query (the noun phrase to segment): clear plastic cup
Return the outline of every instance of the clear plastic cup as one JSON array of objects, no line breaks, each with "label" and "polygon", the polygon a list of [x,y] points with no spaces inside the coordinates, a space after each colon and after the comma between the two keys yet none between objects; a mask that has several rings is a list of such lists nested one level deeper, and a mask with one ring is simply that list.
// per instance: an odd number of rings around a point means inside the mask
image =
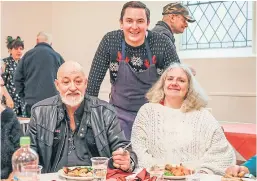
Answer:
[{"label": "clear plastic cup", "polygon": [[95,157],[91,158],[91,159],[93,171],[93,176],[95,180],[100,181],[106,181],[107,170],[109,158],[105,157]]}]

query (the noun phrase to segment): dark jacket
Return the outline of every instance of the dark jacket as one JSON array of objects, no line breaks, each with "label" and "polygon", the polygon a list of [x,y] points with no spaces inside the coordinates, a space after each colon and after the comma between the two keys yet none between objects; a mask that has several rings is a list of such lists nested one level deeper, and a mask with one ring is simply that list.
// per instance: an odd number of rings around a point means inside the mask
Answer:
[{"label": "dark jacket", "polygon": [[154,32],[155,32],[166,35],[171,41],[175,46],[175,39],[172,31],[168,25],[168,24],[163,21],[158,21],[156,25],[152,30]]},{"label": "dark jacket", "polygon": [[57,95],[57,90],[56,90],[54,82],[57,76],[57,72],[59,67],[64,61],[62,57],[55,51],[53,49],[49,44],[45,43],[38,43],[35,47],[26,53],[25,54],[20,61],[17,67],[14,78],[14,83],[16,88],[16,92],[18,93],[21,98],[25,99],[25,102],[32,105],[44,99]]},{"label": "dark jacket", "polygon": [[12,156],[15,151],[19,148],[20,138],[23,134],[20,124],[15,114],[12,109],[8,108],[6,108],[1,114],[1,164],[1,179],[6,179],[12,171]]},{"label": "dark jacket", "polygon": [[[104,101],[102,101],[97,98],[86,95],[84,99],[85,103],[84,110],[84,114],[80,123],[78,131],[76,134],[79,138],[74,143],[76,147],[77,156],[83,158],[83,155],[88,152],[79,145],[85,144],[85,132],[88,121],[91,121],[92,130],[95,138],[95,142],[100,156],[105,157],[111,157],[113,151],[114,151],[120,147],[125,147],[129,142],[125,137],[123,132],[120,127],[116,114],[115,109],[111,105]],[[32,108],[32,112],[31,119],[29,125],[27,134],[31,137],[31,146],[39,155],[39,161],[43,168],[43,173],[54,172],[58,171],[56,167],[60,160],[60,156],[64,151],[63,149],[55,155],[56,150],[53,150],[54,134],[55,129],[59,122],[63,120],[64,116],[63,103],[62,103],[59,95],[58,95],[42,101],[36,104]],[[130,152],[131,158],[137,164],[137,158],[131,147],[127,150]],[[60,141],[64,148],[65,141],[64,137]],[[54,161],[51,165],[52,159]]]}]

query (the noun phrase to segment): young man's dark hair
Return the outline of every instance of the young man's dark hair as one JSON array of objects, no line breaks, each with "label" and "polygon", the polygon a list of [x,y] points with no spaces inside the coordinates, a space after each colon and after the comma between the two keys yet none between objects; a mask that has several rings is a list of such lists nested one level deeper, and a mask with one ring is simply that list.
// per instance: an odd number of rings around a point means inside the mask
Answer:
[{"label": "young man's dark hair", "polygon": [[121,12],[120,21],[124,20],[123,19],[123,17],[127,8],[136,8],[145,9],[145,11],[147,19],[147,23],[150,23],[150,11],[146,6],[145,4],[139,1],[131,1],[129,2],[128,2],[124,4]]}]

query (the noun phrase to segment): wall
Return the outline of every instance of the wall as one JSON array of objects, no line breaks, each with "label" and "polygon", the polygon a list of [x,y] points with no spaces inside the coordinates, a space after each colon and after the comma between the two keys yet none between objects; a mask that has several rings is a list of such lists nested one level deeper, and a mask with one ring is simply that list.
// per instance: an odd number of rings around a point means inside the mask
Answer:
[{"label": "wall", "polygon": [[197,73],[196,78],[201,84],[210,96],[210,99],[208,107],[212,108],[212,112],[217,120],[224,122],[236,122],[255,123],[256,119],[256,58],[229,58],[221,59],[223,58],[215,59],[217,58],[197,59],[188,59],[183,61],[196,69]]},{"label": "wall", "polygon": [[[25,41],[25,51],[31,48],[35,45],[35,37],[38,32],[43,30],[48,31],[53,34],[53,46],[57,51],[61,53],[65,60],[72,60],[80,62],[88,73],[92,60],[99,43],[106,32],[119,28],[119,18],[121,9],[124,2],[9,2],[5,1],[1,3],[1,32],[1,58],[8,55],[5,45],[5,38],[9,35],[15,36],[20,35]],[[256,118],[256,103],[256,57],[244,57],[242,58],[212,58],[190,59],[184,59],[182,60],[195,68],[197,72],[197,78],[202,85],[210,95],[211,99],[209,105],[212,109],[214,115],[219,121],[240,122],[255,122]],[[152,2],[145,2],[151,11],[151,20],[150,29],[154,26],[157,21],[161,19],[162,8],[167,2]],[[108,101],[108,94],[110,90],[109,76],[108,73],[101,87],[100,97]],[[256,48],[256,35],[254,45]],[[256,34],[256,27],[253,32]],[[178,38],[175,42],[179,43]]]},{"label": "wall", "polygon": [[35,46],[36,42],[36,36],[39,31],[47,31],[51,32],[52,28],[51,19],[52,15],[52,11],[51,2],[13,2],[1,1],[1,57],[5,57],[9,55],[5,44],[7,35],[13,36],[13,38],[20,36],[24,40],[25,48],[25,52]]}]

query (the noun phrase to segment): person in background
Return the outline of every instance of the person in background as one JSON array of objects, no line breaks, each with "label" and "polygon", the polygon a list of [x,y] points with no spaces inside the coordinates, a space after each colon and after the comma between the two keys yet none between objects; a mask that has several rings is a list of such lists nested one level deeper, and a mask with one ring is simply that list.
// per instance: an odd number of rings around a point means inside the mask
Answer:
[{"label": "person in background", "polygon": [[[13,102],[11,97],[6,88],[4,84],[4,82],[1,76],[0,76],[1,92],[2,93],[1,104],[3,104],[10,108],[13,108],[14,106],[14,102]],[[0,68],[0,73],[2,76],[2,71]]]},{"label": "person in background", "polygon": [[158,163],[162,164],[189,163],[194,164],[193,168],[202,173],[223,175],[227,167],[236,163],[236,159],[234,151],[232,147],[227,140],[219,123],[206,108],[207,102],[207,96],[194,77],[189,67],[183,64],[171,64],[165,71],[160,78],[147,93],[146,96],[149,102],[142,106],[139,111],[132,129],[132,136],[131,141],[134,149],[138,156],[138,164],[140,168],[148,168]]},{"label": "person in background", "polygon": [[157,80],[164,70],[169,66],[171,62],[180,62],[174,46],[165,36],[148,30],[150,22],[150,11],[145,4],[139,1],[131,1],[124,4],[121,11],[120,20],[120,30],[109,32],[103,37],[97,50],[92,63],[89,75],[87,93],[92,96],[98,96],[100,87],[108,68],[110,72],[110,80],[112,85],[110,97],[110,102],[116,109],[119,120],[122,128],[125,132],[126,138],[130,139],[132,126],[137,113],[140,107],[145,103],[146,103],[145,94],[148,90]]},{"label": "person in background", "polygon": [[256,176],[256,155],[255,155],[252,157],[243,164],[241,165],[237,165],[231,166],[226,169],[226,174],[227,174],[234,177],[241,176],[243,176],[248,173],[252,174],[255,178]]},{"label": "person in background", "polygon": [[36,39],[37,45],[32,49],[25,53],[19,64],[15,73],[14,80],[16,91],[22,99],[24,99],[26,103],[26,110],[29,118],[31,115],[31,107],[36,103],[44,99],[48,98],[57,94],[58,93],[55,87],[54,82],[56,78],[57,71],[60,66],[64,61],[60,54],[55,51],[52,47],[52,40],[51,35],[45,32],[39,32]]},{"label": "person in background", "polygon": [[13,79],[16,69],[22,55],[22,53],[24,49],[24,43],[19,36],[15,39],[14,40],[11,36],[7,36],[7,45],[8,51],[10,54],[10,56],[2,60],[2,73],[1,75],[4,81],[5,85],[6,88],[10,96],[11,97],[7,96],[3,100],[4,103],[11,108],[13,108],[14,112],[18,115],[16,116],[27,117],[26,113],[25,104],[24,100],[20,98],[21,97],[17,94]]},{"label": "person in background", "polygon": [[[20,138],[23,134],[21,126],[16,116],[16,115],[11,108],[5,107],[5,105],[1,104],[0,104],[1,124],[1,175],[1,179],[6,179],[11,180],[12,178],[11,171],[12,173],[12,161],[11,163],[13,153],[19,148],[19,140]],[[3,89],[3,81],[1,77],[0,76],[1,88],[1,94],[4,92]],[[3,95],[0,95],[1,98],[2,96]]]},{"label": "person in background", "polygon": [[152,30],[153,31],[164,35],[168,37],[173,44],[175,44],[175,41],[174,34],[180,34],[184,32],[184,31],[188,26],[188,22],[191,23],[195,22],[195,20],[191,15],[190,17],[189,12],[187,8],[179,2],[173,2],[175,3],[170,3],[163,7],[163,11],[162,13],[163,17],[162,21],[158,21],[156,25]]},{"label": "person in background", "polygon": [[43,173],[56,172],[64,166],[68,166],[91,165],[91,157],[110,157],[109,168],[118,168],[124,171],[133,172],[137,162],[137,157],[130,145],[126,152],[122,149],[130,143],[125,137],[123,132],[117,119],[115,110],[111,105],[94,97],[85,95],[87,84],[87,79],[81,65],[76,62],[66,61],[59,69],[57,74],[56,87],[59,92],[56,96],[41,101],[32,107],[32,114],[27,133],[31,138],[31,148],[35,150],[39,155],[39,161],[43,168]]},{"label": "person in background", "polygon": [[[188,22],[191,23],[195,22],[195,19],[191,16],[189,14],[187,7],[183,5],[179,2],[173,2],[175,3],[170,3],[163,7],[163,11],[162,13],[163,17],[162,21],[158,21],[156,25],[151,31],[156,32],[166,36],[174,45],[175,47],[175,41],[174,34],[182,34],[184,31],[188,26]],[[190,67],[191,71],[192,71],[193,75],[196,75],[196,70],[192,67]]]}]

